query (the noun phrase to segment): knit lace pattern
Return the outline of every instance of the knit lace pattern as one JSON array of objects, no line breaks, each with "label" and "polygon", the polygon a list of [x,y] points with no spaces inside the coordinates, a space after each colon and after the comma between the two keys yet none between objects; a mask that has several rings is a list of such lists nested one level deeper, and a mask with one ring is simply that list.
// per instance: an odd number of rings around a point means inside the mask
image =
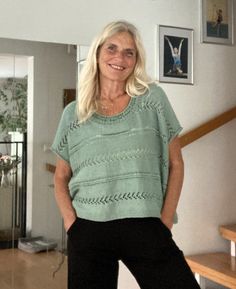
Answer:
[{"label": "knit lace pattern", "polygon": [[122,218],[135,217],[160,217],[168,181],[169,163],[168,147],[170,142],[182,129],[165,93],[159,86],[152,84],[143,96],[133,96],[125,110],[115,116],[106,116],[95,113],[91,118],[84,123],[80,123],[75,117],[75,102],[68,105],[64,111],[51,149],[61,158],[70,164],[73,174],[69,184],[72,203],[79,217],[97,221],[105,221]]}]

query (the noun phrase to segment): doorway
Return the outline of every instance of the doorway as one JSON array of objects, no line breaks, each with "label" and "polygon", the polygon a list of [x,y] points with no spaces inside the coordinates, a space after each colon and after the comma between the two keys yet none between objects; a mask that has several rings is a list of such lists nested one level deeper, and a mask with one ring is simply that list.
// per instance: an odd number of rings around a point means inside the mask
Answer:
[{"label": "doorway", "polygon": [[5,248],[11,248],[15,246],[19,238],[24,237],[26,233],[26,188],[27,166],[27,97],[28,75],[28,60],[26,56],[8,55],[0,55],[0,249]]}]

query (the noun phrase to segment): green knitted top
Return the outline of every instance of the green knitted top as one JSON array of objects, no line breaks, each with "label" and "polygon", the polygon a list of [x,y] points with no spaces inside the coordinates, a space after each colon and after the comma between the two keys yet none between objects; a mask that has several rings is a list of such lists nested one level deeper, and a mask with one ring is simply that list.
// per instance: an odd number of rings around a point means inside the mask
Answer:
[{"label": "green knitted top", "polygon": [[127,107],[119,114],[112,116],[105,116],[95,113],[85,123],[80,123],[76,116],[76,102],[72,102],[65,108],[51,149],[61,158],[70,164],[72,171],[72,177],[69,183],[69,187],[72,203],[79,217],[96,221],[104,221],[132,217],[160,217],[161,210],[167,185],[169,168],[168,149],[168,144],[182,129],[170,104],[163,90],[155,84],[151,84],[145,95],[132,97]]}]

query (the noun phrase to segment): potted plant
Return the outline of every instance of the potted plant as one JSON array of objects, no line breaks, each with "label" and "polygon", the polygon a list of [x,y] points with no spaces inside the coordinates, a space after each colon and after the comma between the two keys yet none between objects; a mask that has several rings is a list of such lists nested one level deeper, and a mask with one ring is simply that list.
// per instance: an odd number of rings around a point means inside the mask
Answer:
[{"label": "potted plant", "polygon": [[27,128],[27,77],[22,78],[24,79],[8,78],[0,84],[0,132],[4,132],[6,135],[10,131],[18,131],[22,133],[26,132]]}]

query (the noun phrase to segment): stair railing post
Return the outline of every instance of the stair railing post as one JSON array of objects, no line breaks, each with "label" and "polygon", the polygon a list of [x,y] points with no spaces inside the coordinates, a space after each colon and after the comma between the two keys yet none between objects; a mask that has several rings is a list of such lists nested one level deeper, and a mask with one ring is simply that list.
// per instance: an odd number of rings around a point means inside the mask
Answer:
[{"label": "stair railing post", "polygon": [[196,279],[198,283],[201,288],[202,289],[206,289],[206,284],[205,280],[206,282],[205,278],[200,275],[201,274],[196,273],[194,274]]},{"label": "stair railing post", "polygon": [[232,257],[236,257],[236,245],[234,241],[231,241],[231,255]]}]

